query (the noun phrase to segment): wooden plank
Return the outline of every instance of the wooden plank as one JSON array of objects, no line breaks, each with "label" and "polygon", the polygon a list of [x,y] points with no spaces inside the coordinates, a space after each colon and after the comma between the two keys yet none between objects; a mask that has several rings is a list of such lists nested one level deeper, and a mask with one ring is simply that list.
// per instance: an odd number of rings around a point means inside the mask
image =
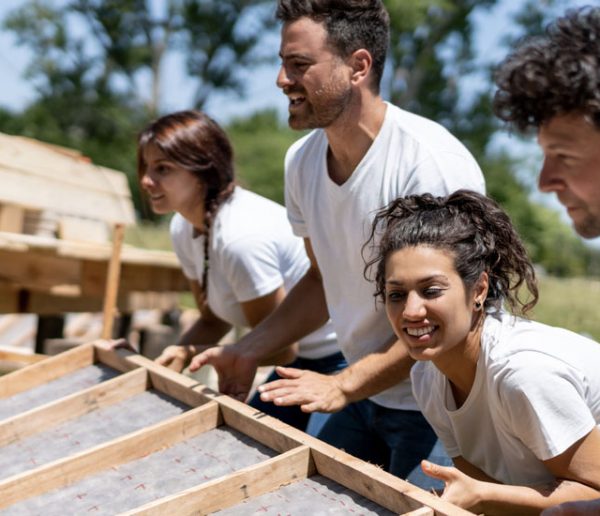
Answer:
[{"label": "wooden plank", "polygon": [[[110,350],[105,348],[104,340],[90,342],[95,348],[95,354],[97,361],[121,371],[127,368],[142,368],[148,372],[151,387],[192,407],[198,406],[213,400],[219,394],[207,388],[203,393],[204,387],[192,378],[177,373],[152,361],[145,357],[125,349]],[[200,386],[198,390],[194,389]]]},{"label": "wooden plank", "polygon": [[114,223],[133,224],[136,220],[125,174],[91,164],[88,160],[70,156],[34,142],[0,134],[0,171],[3,177],[3,187],[0,191],[0,200],[28,208],[43,209],[57,209],[63,213],[87,217]]},{"label": "wooden plank", "polygon": [[178,416],[144,429],[135,432],[70,457],[58,460],[27,472],[16,475],[0,482],[0,509],[4,508],[27,498],[55,489],[67,486],[87,476],[117,465],[137,459],[198,434],[215,428],[220,422],[218,403],[209,403]]},{"label": "wooden plank", "polygon": [[314,467],[310,458],[310,451],[308,447],[303,446],[287,452],[279,456],[238,471],[222,479],[217,479],[202,485],[142,506],[133,510],[121,514],[126,515],[134,515],[143,514],[149,516],[161,516],[165,514],[176,514],[180,516],[206,514],[235,505],[250,497],[258,496],[278,488],[288,483],[305,478],[313,474]]},{"label": "wooden plank", "polygon": [[23,228],[25,210],[22,207],[10,204],[0,205],[0,231],[4,231],[18,233],[22,232]]},{"label": "wooden plank", "polygon": [[108,339],[112,337],[114,318],[116,314],[115,310],[119,285],[120,270],[121,266],[120,259],[121,250],[124,236],[124,226],[118,223],[114,228],[112,252],[109,263],[105,289],[103,311],[102,339]]},{"label": "wooden plank", "polygon": [[9,351],[5,349],[0,349],[0,361],[11,361],[29,365],[29,364],[33,364],[45,359],[49,357],[47,355],[31,353],[24,353],[13,351]]},{"label": "wooden plank", "polygon": [[[179,267],[164,266],[127,263],[122,254],[121,273],[120,283],[122,291],[145,291],[151,288],[153,292],[184,291],[189,291],[189,282],[184,276]],[[81,285],[82,293],[86,295],[102,295],[108,268],[107,263],[89,260],[83,260],[81,264]]]},{"label": "wooden plank", "polygon": [[140,367],[139,365],[125,358],[132,352],[120,349],[116,350],[106,349],[106,341],[100,340],[88,342],[88,344],[92,346],[94,351],[94,363],[99,362],[121,372],[127,372]]},{"label": "wooden plank", "polygon": [[436,515],[443,516],[473,516],[470,512],[459,508],[442,500],[436,495],[426,491],[386,472],[377,466],[367,463],[340,450],[330,447],[325,447],[320,444],[312,449],[312,454],[318,473],[356,492],[393,512],[402,513],[413,511],[425,506],[434,510]]},{"label": "wooden plank", "polygon": [[428,507],[421,507],[423,508],[416,509],[412,511],[401,514],[400,516],[434,516],[435,514],[434,510]]},{"label": "wooden plank", "polygon": [[5,398],[51,381],[76,370],[94,363],[94,347],[91,345],[83,345],[72,349],[63,353],[31,365],[25,368],[8,374],[0,378],[0,398]]},{"label": "wooden plank", "polygon": [[86,219],[65,215],[60,217],[58,234],[60,239],[100,243],[108,243],[110,236],[108,226],[104,221]]},{"label": "wooden plank", "polygon": [[[227,399],[222,396],[216,399],[220,404],[225,424],[247,435],[271,448],[280,452],[285,452],[306,443],[303,440],[294,438],[295,429],[276,419],[231,398]],[[228,403],[231,399],[235,404]]]},{"label": "wooden plank", "polygon": [[78,285],[81,281],[81,263],[77,260],[54,256],[48,253],[25,253],[0,250],[0,262],[2,266],[0,277],[5,281],[10,282],[24,288],[33,288],[37,290],[48,290],[54,286],[68,284]]},{"label": "wooden plank", "polygon": [[75,418],[145,391],[148,387],[148,373],[143,369],[138,369],[122,375],[71,395],[20,414],[0,422],[0,446],[4,446],[38,432],[58,425],[67,420]]}]

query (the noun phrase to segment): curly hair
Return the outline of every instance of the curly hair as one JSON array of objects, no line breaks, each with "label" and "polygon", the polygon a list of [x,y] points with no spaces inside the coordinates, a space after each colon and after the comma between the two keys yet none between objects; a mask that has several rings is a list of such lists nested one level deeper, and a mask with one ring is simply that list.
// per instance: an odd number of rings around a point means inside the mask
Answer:
[{"label": "curly hair", "polygon": [[[425,246],[446,251],[452,256],[455,268],[467,290],[473,287],[483,272],[487,272],[489,279],[489,289],[484,305],[486,310],[499,310],[505,301],[511,312],[525,314],[537,303],[538,293],[534,269],[525,248],[508,216],[495,201],[481,194],[467,190],[460,190],[446,197],[435,197],[430,194],[415,195],[397,199],[377,213],[373,222],[369,240],[363,247],[363,257],[368,246],[373,252],[374,258],[366,263],[364,274],[366,279],[371,280],[370,273],[374,268],[376,290],[374,295],[385,301],[385,265],[387,257],[394,252],[408,247]],[[527,302],[521,301],[519,293],[524,283],[532,298]]]},{"label": "curly hair", "polygon": [[380,84],[383,74],[387,51],[389,44],[389,14],[381,0],[278,0],[276,15],[279,20],[285,23],[293,22],[303,17],[307,17],[316,22],[323,23],[327,31],[329,44],[344,58],[349,56],[358,49],[364,48],[371,54],[373,61],[373,78],[371,86],[375,93],[379,93]]},{"label": "curly hair", "polygon": [[565,15],[548,26],[544,35],[527,39],[501,63],[495,74],[495,79],[498,89],[494,98],[494,111],[499,118],[515,126],[521,131],[536,128],[556,115],[577,112],[588,116],[596,127],[600,129],[600,8],[588,7],[566,11]]}]

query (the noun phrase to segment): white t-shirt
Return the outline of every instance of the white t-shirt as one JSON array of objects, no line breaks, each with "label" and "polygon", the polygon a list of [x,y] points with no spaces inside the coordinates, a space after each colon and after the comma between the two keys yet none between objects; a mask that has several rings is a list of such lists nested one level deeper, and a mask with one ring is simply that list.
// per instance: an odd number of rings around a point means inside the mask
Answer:
[{"label": "white t-shirt", "polygon": [[[368,238],[375,212],[400,196],[429,192],[435,195],[445,195],[461,188],[484,192],[484,179],[476,162],[464,146],[439,124],[387,104],[385,119],[378,135],[350,178],[340,186],[331,180],[327,171],[327,156],[328,142],[324,130],[315,130],[291,146],[286,157],[286,207],[295,235],[310,238],[322,275],[329,312],[337,333],[340,346],[347,360],[352,363],[373,352],[380,350],[393,334],[382,305],[376,309],[373,284],[364,279],[363,272],[365,263],[361,254],[362,247]],[[408,379],[398,385],[372,397],[372,401],[389,408],[417,410]]]},{"label": "white t-shirt", "polygon": [[554,478],[542,462],[560,454],[600,424],[600,344],[569,331],[502,314],[499,319],[489,314],[484,323],[475,380],[467,401],[457,410],[448,380],[431,362],[418,362],[411,370],[415,396],[425,416],[445,446],[450,457],[461,456],[496,480],[511,485],[529,485],[549,482]]},{"label": "white t-shirt", "polygon": [[[268,294],[283,286],[287,293],[307,271],[309,264],[302,240],[294,236],[282,206],[265,198],[236,186],[233,196],[218,209],[210,233],[208,284],[208,306],[219,318],[233,325],[248,326],[240,304]],[[174,249],[178,257],[185,275],[192,280],[201,281],[204,264],[204,236],[193,237],[194,227],[178,213],[171,220],[170,231]],[[321,328],[299,341],[299,356],[312,359],[324,357],[339,351],[333,325],[329,322]]]}]

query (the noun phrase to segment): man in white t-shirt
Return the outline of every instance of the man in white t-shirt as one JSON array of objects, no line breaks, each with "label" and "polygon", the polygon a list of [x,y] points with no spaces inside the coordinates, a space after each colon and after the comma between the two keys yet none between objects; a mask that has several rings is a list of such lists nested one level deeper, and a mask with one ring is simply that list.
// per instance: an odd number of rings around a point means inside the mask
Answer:
[{"label": "man in white t-shirt", "polygon": [[[499,67],[496,79],[499,89],[495,95],[494,106],[497,115],[522,131],[537,129],[538,141],[544,153],[544,161],[539,178],[539,187],[542,191],[556,194],[558,199],[567,209],[576,231],[585,238],[600,237],[600,7],[584,7],[567,13],[549,26],[544,37],[537,37],[523,43]],[[600,499],[593,501],[571,502],[544,511],[544,516],[600,514]]]},{"label": "man in white t-shirt", "polygon": [[445,460],[434,433],[417,408],[407,379],[412,363],[402,345],[397,343],[382,307],[376,308],[372,284],[363,277],[364,263],[361,251],[375,212],[399,196],[428,192],[441,196],[463,187],[483,192],[485,184],[480,170],[472,156],[457,140],[438,124],[411,114],[383,101],[378,92],[389,39],[389,18],[382,1],[279,0],[277,14],[283,22],[280,56],[283,62],[276,82],[289,99],[289,125],[295,129],[316,129],[291,147],[286,157],[286,206],[295,233],[304,238],[311,266],[277,310],[237,344],[208,351],[192,359],[191,369],[210,363],[218,369],[221,391],[245,398],[260,358],[291,343],[325,322],[329,314],[338,334],[339,344],[350,366],[338,375],[328,376],[295,369],[277,368],[283,379],[261,387],[262,399],[280,405],[300,405],[304,411],[335,412],[318,437],[361,458],[384,466],[387,470],[426,488],[433,483],[420,472],[420,459]]}]

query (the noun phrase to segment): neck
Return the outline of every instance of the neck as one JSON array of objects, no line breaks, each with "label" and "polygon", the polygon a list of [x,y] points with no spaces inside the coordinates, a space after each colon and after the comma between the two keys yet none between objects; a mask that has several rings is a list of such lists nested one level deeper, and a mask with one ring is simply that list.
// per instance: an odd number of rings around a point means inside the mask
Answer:
[{"label": "neck", "polygon": [[473,328],[469,333],[462,344],[454,347],[445,354],[437,359],[433,361],[434,365],[447,377],[451,385],[456,404],[458,409],[465,402],[471,391],[474,383],[481,346],[481,338],[485,316],[484,312],[478,312],[478,320],[475,321]]},{"label": "neck", "polygon": [[203,204],[199,203],[195,205],[195,206],[188,210],[180,210],[179,214],[187,220],[198,232],[203,233],[205,232],[205,213],[204,209]]},{"label": "neck", "polygon": [[386,106],[381,97],[370,94],[362,94],[356,101],[352,101],[342,115],[331,125],[325,128],[329,146],[327,159],[328,163],[328,171],[331,178],[335,183],[341,185],[350,177],[371,146],[378,134],[385,118]]}]

